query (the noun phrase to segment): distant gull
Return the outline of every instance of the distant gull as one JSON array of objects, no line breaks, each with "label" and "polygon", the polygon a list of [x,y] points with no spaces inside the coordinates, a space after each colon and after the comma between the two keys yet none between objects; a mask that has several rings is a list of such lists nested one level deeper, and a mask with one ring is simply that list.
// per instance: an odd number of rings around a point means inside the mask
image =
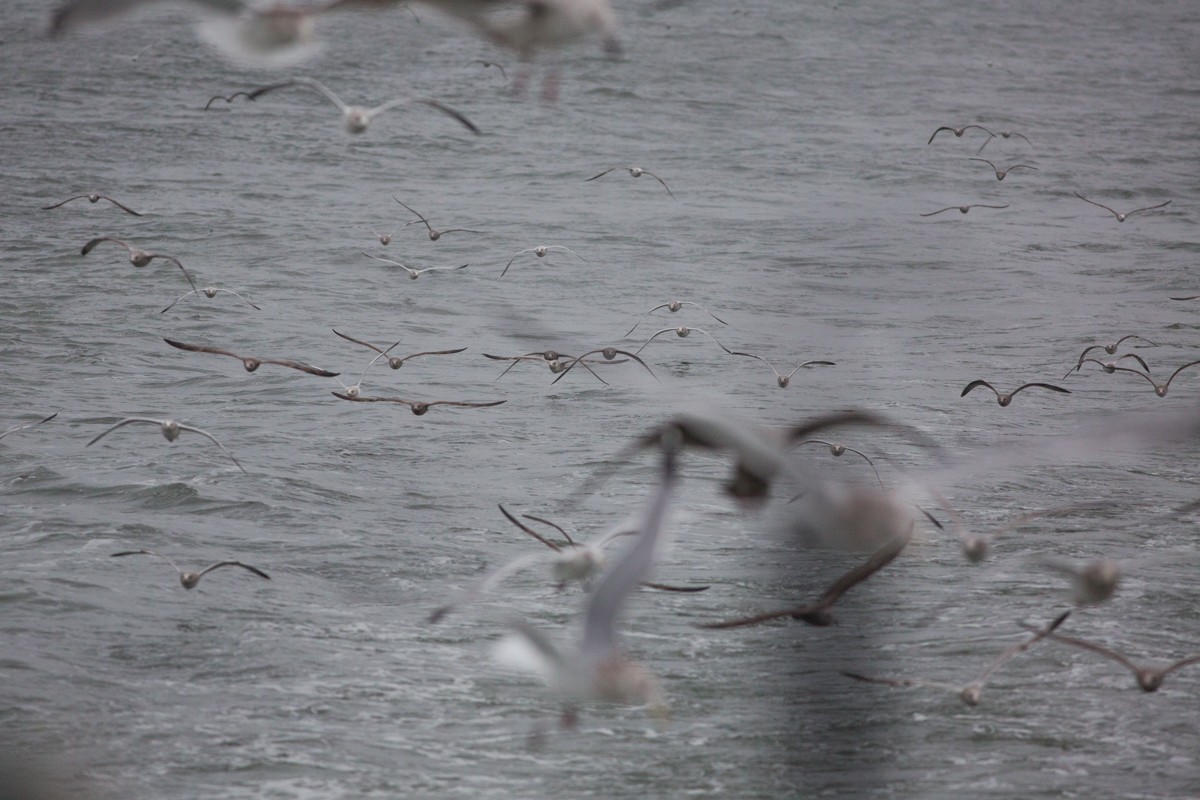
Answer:
[{"label": "distant gull", "polygon": [[1003,525],[985,534],[970,533],[966,524],[943,496],[935,492],[942,508],[950,514],[954,520],[963,553],[967,560],[976,565],[986,559],[992,543],[1000,536],[1018,529],[1036,520],[1079,514],[1087,511],[1102,510],[1107,506],[1096,503],[1083,503],[1037,510],[1019,515]]},{"label": "distant gull", "polygon": [[159,426],[161,432],[168,441],[175,441],[182,431],[190,431],[201,435],[207,438],[219,447],[235,464],[241,471],[246,472],[240,463],[216,438],[206,431],[195,427],[184,424],[172,419],[158,419],[139,417],[129,417],[118,422],[107,429],[88,442],[84,447],[89,447],[114,431],[124,426],[135,423],[145,423]]},{"label": "distant gull", "polygon": [[563,370],[551,384],[557,383],[578,363],[582,363],[587,356],[601,354],[606,361],[613,362],[619,354],[640,363],[657,381],[657,377],[650,368],[637,354],[624,350],[612,347],[606,347],[587,352],[577,358],[573,358],[565,365]]},{"label": "distant gull", "polygon": [[1140,690],[1148,693],[1157,691],[1168,674],[1188,666],[1200,663],[1200,653],[1188,656],[1166,666],[1156,667],[1140,666],[1121,653],[1092,642],[1059,634],[1050,634],[1049,639],[1099,654],[1124,666],[1133,672]]},{"label": "distant gull", "polygon": [[81,255],[86,256],[101,242],[109,241],[124,247],[129,253],[129,262],[136,267],[144,267],[155,259],[163,259],[171,262],[178,266],[193,289],[197,288],[195,282],[179,260],[173,256],[140,250],[121,240],[106,236],[92,239],[82,247]]},{"label": "distant gull", "polygon": [[227,560],[217,562],[198,572],[186,571],[179,568],[174,561],[168,557],[147,549],[114,553],[111,557],[123,557],[133,555],[147,555],[158,558],[168,563],[178,572],[181,584],[184,588],[189,590],[195,587],[203,576],[219,568],[230,566],[239,567],[255,574],[262,578],[270,580],[270,576],[257,568],[239,561]]},{"label": "distant gull", "polygon": [[56,417],[60,413],[56,411],[52,414],[36,421],[23,424],[10,428],[0,433],[0,439],[18,431],[48,422]]},{"label": "distant gull", "polygon": [[130,214],[136,216],[143,216],[143,214],[134,210],[131,208],[108,196],[93,193],[89,194],[77,195],[55,204],[48,206],[42,207],[42,210],[51,210],[59,207],[78,199],[86,198],[91,203],[95,203],[102,199],[107,201],[113,205]]},{"label": "distant gull", "polygon": [[850,672],[841,672],[846,676],[860,681],[887,685],[897,687],[922,687],[948,690],[958,695],[961,700],[968,705],[975,706],[980,701],[984,684],[993,673],[1017,655],[1024,652],[1039,641],[1050,636],[1067,618],[1071,612],[1067,611],[1061,614],[1047,626],[1043,628],[1035,628],[1031,626],[1023,626],[1035,635],[1009,647],[996,657],[976,679],[961,687],[938,682],[912,679],[891,679],[870,677]]},{"label": "distant gull", "polygon": [[988,164],[994,170],[997,180],[1003,180],[1009,172],[1015,169],[1023,168],[1038,171],[1039,168],[1024,164],[1015,164],[1005,168],[998,167],[992,162],[986,159],[978,158],[970,158],[967,160],[979,161]]},{"label": "distant gull", "polygon": [[[512,356],[502,356],[485,353],[481,355],[492,360],[512,362],[493,380],[498,380],[519,363],[529,361],[545,363],[552,373],[560,374],[567,368],[563,361],[572,361],[575,357],[553,351],[544,351]],[[591,368],[591,364],[603,364],[607,362],[594,359],[579,359],[579,363],[603,383],[608,384]],[[609,361],[606,363],[615,364],[624,363],[627,359]]]},{"label": "distant gull", "polygon": [[1118,212],[1107,206],[1089,199],[1085,197],[1077,192],[1073,192],[1077,198],[1108,211],[1114,215],[1118,222],[1124,222],[1128,217],[1138,213],[1159,209],[1168,205],[1173,201],[1169,200],[1153,206],[1135,209],[1125,213]]},{"label": "distant gull", "polygon": [[164,341],[170,345],[179,349],[195,352],[217,354],[232,357],[241,361],[244,368],[249,372],[254,372],[263,364],[277,365],[294,369],[322,377],[335,377],[341,374],[322,369],[306,363],[290,359],[274,359],[240,355],[231,351],[211,346],[185,343],[164,337]]},{"label": "distant gull", "polygon": [[632,177],[637,178],[644,174],[649,175],[659,182],[673,199],[677,199],[664,181],[657,175],[649,171],[639,167],[634,166],[632,167],[616,167],[610,168],[584,181],[585,182],[593,181],[614,171],[623,169],[629,172]]},{"label": "distant gull", "polygon": [[214,102],[218,100],[223,100],[226,104],[230,104],[238,97],[244,97],[253,102],[253,98],[245,91],[236,91],[229,95],[216,95],[210,98],[204,106],[204,110],[209,110]]},{"label": "distant gull", "polygon": [[366,229],[372,232],[375,237],[379,240],[380,245],[384,246],[388,246],[391,242],[395,234],[395,230],[387,234],[383,234],[370,227],[366,227]]},{"label": "distant gull", "polygon": [[504,66],[501,64],[480,59],[474,59],[471,63],[476,64],[480,64],[484,69],[495,68],[499,71],[503,79],[507,81],[507,74]]},{"label": "distant gull", "polygon": [[322,95],[332,102],[342,113],[344,126],[349,133],[360,134],[366,131],[372,119],[379,114],[406,104],[419,103],[432,107],[453,118],[477,135],[480,131],[469,119],[459,112],[435,100],[428,98],[397,98],[372,108],[348,105],[337,95],[318,81],[305,77],[297,77],[289,80],[257,88],[248,93],[248,98],[254,100],[266,93],[285,88],[298,87],[308,88]]},{"label": "distant gull", "polygon": [[845,593],[889,564],[900,554],[910,541],[913,527],[910,522],[908,534],[896,536],[878,550],[866,561],[839,577],[816,602],[805,606],[769,612],[723,622],[702,624],[701,628],[720,629],[748,626],[783,617],[791,617],[816,626],[827,626],[833,624],[834,619],[830,609]]},{"label": "distant gull", "polygon": [[791,379],[800,369],[812,366],[836,366],[835,362],[823,360],[811,360],[803,362],[793,369],[789,374],[785,375],[781,374],[766,358],[755,354],[739,351],[726,350],[731,355],[747,357],[761,361],[771,368],[776,377],[777,383],[780,388],[787,388]]},{"label": "distant gull", "polygon": [[1011,137],[1016,137],[1024,140],[1032,146],[1032,143],[1027,136],[1015,131],[1000,131],[993,134],[982,143],[977,151],[977,155],[996,137],[1007,139]]},{"label": "distant gull", "polygon": [[967,214],[971,208],[977,208],[1002,209],[1009,208],[1009,204],[999,205],[977,204],[970,204],[968,205],[947,207],[933,212],[918,214],[922,217],[930,217],[951,210],[957,210],[962,214]]},{"label": "distant gull", "polygon": [[634,353],[639,354],[643,350],[655,339],[662,334],[673,332],[680,338],[687,338],[693,331],[702,334],[714,342],[723,350],[728,353],[733,353],[705,330],[697,328],[692,328],[688,326],[678,326],[676,327],[663,329],[657,332],[647,339]]},{"label": "distant gull", "polygon": [[178,298],[159,313],[164,313],[172,308],[182,300],[194,294],[201,293],[210,299],[214,298],[216,294],[222,292],[234,295],[249,305],[257,310],[261,310],[261,308],[240,294],[235,291],[211,286],[200,289],[194,289]]},{"label": "distant gull", "polygon": [[[400,357],[387,355],[388,364],[392,370],[400,369],[407,360],[422,356],[455,354],[465,351],[467,347],[453,349],[417,352]],[[333,333],[346,340],[364,346],[382,355],[386,355],[390,350],[398,345],[399,341],[385,350],[367,342],[349,336],[334,329]]]},{"label": "distant gull", "polygon": [[873,461],[866,454],[861,451],[842,444],[819,439],[808,439],[797,443],[797,447],[807,444],[819,444],[828,447],[830,454],[836,457],[841,457],[846,452],[851,452],[856,454],[866,461],[871,467],[881,488],[885,488]]},{"label": "distant gull", "polygon": [[1007,407],[1017,393],[1027,388],[1041,388],[1061,393],[1072,393],[1067,389],[1049,384],[1037,382],[1021,385],[1008,394],[1002,393],[985,380],[976,380],[969,383],[962,391],[959,397],[964,397],[974,389],[981,386],[988,388],[996,394],[998,404],[1002,407]]},{"label": "distant gull", "polygon": [[429,267],[420,269],[411,267],[391,259],[364,252],[362,254],[366,257],[404,269],[412,280],[416,280],[423,274],[427,272],[438,271],[455,271],[467,268],[470,264],[465,264],[455,267]]},{"label": "distant gull", "polygon": [[480,408],[496,406],[508,402],[504,400],[483,402],[441,401],[413,401],[399,398],[387,397],[368,397],[332,392],[337,397],[344,400],[359,402],[384,402],[408,405],[413,414],[419,416],[424,415],[433,406],[442,405],[471,408]]},{"label": "distant gull", "polygon": [[466,229],[449,229],[440,231],[432,227],[428,219],[397,198],[393,196],[393,200],[415,215],[418,219],[415,222],[423,223],[426,227],[430,240],[436,241],[446,234],[456,232],[481,233],[481,231]]},{"label": "distant gull", "polygon": [[1072,368],[1064,377],[1064,381],[1071,373],[1080,369],[1083,364],[1088,363],[1093,363],[1099,365],[1106,373],[1111,374],[1120,369],[1119,362],[1125,359],[1135,359],[1145,372],[1149,373],[1149,368],[1145,361],[1138,355],[1133,353],[1129,353],[1121,356],[1113,361],[1109,362],[1102,361],[1092,357],[1082,358],[1077,366]]},{"label": "distant gull", "polygon": [[936,129],[928,140],[927,144],[931,144],[934,138],[942,131],[948,131],[953,133],[957,137],[962,137],[967,130],[974,129],[978,129],[983,131],[989,135],[989,140],[995,136],[992,132],[982,126],[975,124],[971,124],[958,128],[947,126],[942,126]]},{"label": "distant gull", "polygon": [[587,260],[568,247],[557,245],[540,245],[535,247],[526,249],[518,252],[512,257],[500,275],[502,278],[511,265],[520,255],[532,252],[537,258],[544,258],[550,251],[561,250],[571,253],[586,262]]},{"label": "distant gull", "polygon": [[664,308],[673,313],[678,312],[681,308],[685,306],[698,308],[706,313],[720,324],[729,325],[706,308],[696,303],[688,301],[671,300],[671,301],[656,306],[644,313],[638,321],[624,336],[629,336],[640,324],[643,318],[651,314],[655,311]]}]

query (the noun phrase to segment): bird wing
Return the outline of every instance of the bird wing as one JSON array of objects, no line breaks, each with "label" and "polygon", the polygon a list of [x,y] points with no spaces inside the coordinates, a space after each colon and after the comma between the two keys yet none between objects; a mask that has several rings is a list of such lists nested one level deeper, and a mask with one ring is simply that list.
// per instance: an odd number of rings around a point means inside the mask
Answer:
[{"label": "bird wing", "polygon": [[226,355],[241,360],[246,360],[243,356],[230,351],[215,347],[204,345],[185,343],[165,337],[164,341],[173,347],[189,351]]},{"label": "bird wing", "polygon": [[[1045,637],[1079,648],[1089,650],[1119,663],[1136,673],[1140,668],[1124,655],[1116,651],[1089,641],[1055,633],[1047,633]],[[1028,630],[1036,630],[1023,625]]]},{"label": "bird wing", "polygon": [[1035,382],[1022,385],[1014,389],[1011,394],[1013,396],[1024,389],[1032,387],[1041,388],[1061,393],[1071,393],[1071,391],[1065,388],[1045,383]]},{"label": "bird wing", "polygon": [[438,101],[428,98],[420,98],[414,101],[431,107],[451,117],[456,120],[466,128],[476,135],[480,135],[481,131],[470,119],[460,112]]},{"label": "bird wing", "polygon": [[644,173],[650,175],[656,179],[663,187],[673,199],[677,199],[673,193],[664,181],[660,177],[653,173],[646,170],[643,170]]},{"label": "bird wing", "polygon": [[81,248],[81,255],[87,256],[99,243],[106,241],[110,241],[120,245],[128,251],[132,251],[131,246],[124,241],[111,237],[106,236],[94,238],[88,242]]},{"label": "bird wing", "polygon": [[410,354],[404,357],[401,361],[406,361],[410,359],[422,356],[454,354],[466,351],[469,347],[459,348],[446,350],[426,351]]},{"label": "bird wing", "polygon": [[236,560],[223,560],[210,565],[199,573],[201,577],[219,568],[230,566],[234,566],[242,568],[255,574],[267,580],[270,580],[270,575],[255,567]]},{"label": "bird wing", "polygon": [[968,384],[961,392],[960,397],[964,397],[974,389],[980,386],[984,386],[990,389],[998,395],[999,393],[992,385],[985,380],[975,380]]},{"label": "bird wing", "polygon": [[59,207],[75,200],[90,197],[86,194],[81,194],[67,199],[58,203],[48,206],[42,207],[42,210],[51,210]]},{"label": "bird wing", "polygon": [[799,369],[810,366],[819,365],[827,365],[831,366],[836,365],[835,362],[820,360],[811,360],[802,363],[792,370],[792,371],[788,376],[789,379],[794,376]]},{"label": "bird wing", "polygon": [[106,436],[110,433],[126,425],[138,422],[148,423],[161,426],[163,422],[162,420],[140,417],[128,417],[116,423],[95,437],[84,446],[86,447],[90,446]]},{"label": "bird wing", "polygon": [[169,255],[153,253],[148,255],[151,260],[158,258],[170,261],[180,268],[193,290],[197,288],[193,279],[184,267],[178,258]]},{"label": "bird wing", "polygon": [[859,583],[867,579],[893,561],[904,550],[911,538],[912,526],[906,534],[897,536],[878,550],[866,561],[852,569],[840,577],[828,588],[815,605],[822,608],[829,608],[844,594]]},{"label": "bird wing", "polygon": [[426,620],[431,624],[438,622],[457,607],[472,602],[509,577],[526,568],[554,557],[544,552],[539,552],[520,556],[490,571],[468,588],[460,592],[450,601],[434,609]]},{"label": "bird wing", "polygon": [[227,455],[243,473],[247,472],[237,459],[212,435],[206,431],[196,427],[187,425],[180,423],[179,426],[180,430],[185,430],[197,433],[207,438],[212,442]]},{"label": "bird wing", "polygon": [[1113,214],[1115,216],[1119,216],[1118,212],[1111,208],[1095,201],[1093,201],[1080,194],[1077,191],[1072,193],[1080,199],[1088,203],[1106,210]]},{"label": "bird wing", "polygon": [[446,401],[442,400],[430,401],[425,404],[431,407],[435,405],[444,405],[475,408],[490,407],[506,403],[508,400],[503,400],[483,402]]},{"label": "bird wing", "polygon": [[55,418],[60,412],[57,411],[52,414],[40,420],[34,422],[22,424],[6,430],[2,433],[0,433],[0,439],[14,432],[27,428],[42,424]]},{"label": "bird wing", "polygon": [[1183,370],[1196,365],[1200,363],[1200,361],[1193,361],[1182,366],[1176,369],[1168,379],[1165,385],[1169,386],[1175,377]]},{"label": "bird wing", "polygon": [[1127,217],[1133,214],[1156,209],[1164,207],[1173,201],[1169,200],[1167,201],[1153,206],[1136,209],[1127,213],[1126,215]]},{"label": "bird wing", "polygon": [[141,554],[148,555],[159,559],[171,565],[177,572],[181,571],[177,564],[173,560],[166,556],[147,549],[140,549],[132,551],[124,551],[111,554],[111,557],[122,557]]},{"label": "bird wing", "polygon": [[301,361],[290,359],[261,359],[262,363],[282,366],[298,370],[321,377],[336,377],[341,373],[326,370]]},{"label": "bird wing", "polygon": [[664,448],[662,460],[660,485],[651,499],[639,527],[640,533],[633,543],[603,575],[590,597],[584,612],[584,627],[581,654],[586,658],[604,659],[610,657],[617,646],[617,619],[628,597],[651,572],[658,541],[662,534],[667,510],[677,481],[676,452],[671,448]]},{"label": "bird wing", "polygon": [[1039,641],[1055,631],[1069,616],[1072,611],[1068,610],[1061,614],[1045,627],[1034,631],[1034,635],[1029,638],[1015,644],[1006,649],[993,660],[977,678],[977,682],[982,684],[998,669],[1017,655],[1027,650]]},{"label": "bird wing", "polygon": [[934,212],[924,213],[919,214],[919,216],[924,217],[928,217],[932,216],[951,210],[956,210],[958,209],[957,205],[952,207],[946,207]]},{"label": "bird wing", "polygon": [[619,167],[614,167],[606,170],[590,178],[587,179],[583,182],[589,182],[595,180],[608,174]]},{"label": "bird wing", "polygon": [[333,92],[323,84],[313,79],[304,77],[298,77],[281,82],[257,88],[251,91],[247,96],[252,101],[262,95],[279,89],[300,86],[308,88],[321,94],[332,102],[344,113],[348,110],[348,106]]},{"label": "bird wing", "polygon": [[[523,531],[555,551],[560,551],[561,547],[557,544],[545,538],[541,535],[521,522],[504,508],[502,504],[498,504],[499,509],[509,521]],[[559,530],[567,539],[572,545],[574,543],[561,527],[541,519],[534,517],[528,517],[552,526]]]},{"label": "bird wing", "polygon": [[143,216],[143,213],[138,212],[116,200],[108,196],[100,195],[100,198],[106,200],[129,214],[136,216]]},{"label": "bird wing", "polygon": [[196,288],[178,298],[161,311],[160,310],[160,314],[164,313],[172,308],[181,301],[187,297],[198,292]]},{"label": "bird wing", "polygon": [[525,253],[532,252],[535,248],[530,248],[518,252],[512,257],[502,272],[500,277],[504,276],[508,269],[515,260],[516,258]]}]

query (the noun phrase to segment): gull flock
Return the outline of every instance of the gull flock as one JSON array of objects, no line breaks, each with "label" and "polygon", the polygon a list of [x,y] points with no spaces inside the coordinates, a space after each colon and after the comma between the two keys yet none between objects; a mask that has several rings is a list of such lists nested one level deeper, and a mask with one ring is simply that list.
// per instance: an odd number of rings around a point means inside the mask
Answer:
[{"label": "gull flock", "polygon": [[[725,492],[744,505],[767,504],[780,484],[799,488],[794,513],[852,549],[868,551],[866,559],[802,605],[794,598],[779,598],[779,609],[742,609],[737,616],[698,624],[704,631],[796,622],[819,626],[835,625],[834,607],[854,601],[853,589],[903,559],[919,532],[961,540],[965,569],[993,559],[1019,528],[1069,514],[1085,518],[1097,509],[1086,504],[1025,514],[988,535],[970,533],[937,486],[948,456],[934,438],[878,413],[836,411],[780,429],[765,429],[720,415],[682,414],[648,429],[624,447],[578,491],[582,497],[636,452],[654,453],[656,482],[642,510],[586,543],[546,539],[501,507],[504,517],[551,550],[498,565],[476,584],[450,593],[426,621],[438,625],[453,610],[500,592],[502,581],[519,569],[548,563],[551,582],[583,584],[579,629],[565,646],[523,620],[509,620],[499,657],[534,665],[562,702],[562,726],[572,726],[582,706],[598,702],[641,705],[659,720],[669,717],[670,700],[661,680],[631,655],[623,639],[623,615],[631,596],[642,588],[699,593],[708,586],[672,587],[650,581],[669,530],[685,457],[694,452],[717,454],[734,464]],[[614,339],[575,357],[551,350],[479,357],[510,362],[500,375],[465,382],[464,391],[483,395],[438,399],[363,394],[372,366],[381,360],[395,371],[412,358],[455,357],[466,361],[473,343],[392,356],[394,332],[332,333],[373,353],[355,383],[331,394],[349,402],[393,404],[414,414],[484,413],[508,400],[485,390],[519,364],[546,366],[558,382],[572,372],[585,381],[659,381],[651,355],[696,332],[737,362],[743,357],[764,362],[776,387],[787,390],[802,368],[838,366],[830,359],[730,349],[738,328],[716,303],[674,298],[641,311],[659,298],[651,298],[614,321]],[[1123,654],[1121,641],[1099,643],[1069,633],[1077,609],[1104,605],[1120,585],[1121,566],[1097,553],[1080,565],[1048,560],[1040,565],[1071,580],[1062,593],[1063,609],[1047,609],[1045,624],[1013,623],[1012,634],[1031,633],[1006,648],[971,682],[959,687],[930,680],[844,672],[846,679],[890,687],[950,689],[971,707],[981,702],[984,682],[1015,658],[1051,645],[1118,663],[1134,673],[1138,688],[1153,693],[1168,675],[1200,662],[1193,654],[1161,667],[1142,667]],[[590,38],[619,53],[615,16],[606,0],[424,0],[426,5],[463,23],[478,36],[508,49],[523,63],[513,89],[527,83],[529,65],[539,52]],[[194,0],[205,36],[236,58],[287,66],[308,58],[320,44],[317,27],[323,14],[345,11],[382,14],[402,5],[396,0],[339,0],[307,6],[250,6],[235,0]],[[1178,377],[1181,392],[1200,389],[1185,371],[1200,361],[1164,364],[1147,354],[1157,344],[1136,333],[1109,344],[1092,344],[1076,358],[1063,352],[1064,381],[1091,365],[1121,381],[1128,372],[1150,383],[1159,399]],[[440,111],[474,134],[481,130],[468,115],[433,98],[396,98],[373,107],[350,105],[316,79],[298,75],[273,84],[211,96],[204,109],[223,99],[236,112],[273,113],[259,97],[293,87],[324,97],[339,109],[346,133],[364,136],[378,114],[414,103]],[[292,357],[248,355],[255,345],[214,329],[210,343],[190,343],[164,337],[164,343],[189,360],[216,354],[239,361],[247,373],[272,365],[298,372],[295,380],[338,379],[341,374]],[[538,244],[511,255],[481,252],[477,263],[415,267],[370,252],[362,254],[415,280],[430,272],[428,282],[451,281],[467,267],[503,277],[520,257],[565,253],[586,264],[591,261],[564,244]],[[197,285],[179,257],[140,249],[122,238],[118,219],[108,219],[112,232],[82,244],[84,257],[104,241],[124,247],[130,263],[140,268],[157,259],[177,266],[191,290],[169,303],[163,313],[195,294],[216,302],[227,293],[256,311],[261,307],[233,289]],[[252,482],[254,457],[211,432],[170,419],[121,415],[84,445],[90,447],[129,425],[157,425],[169,443],[186,431],[208,439]],[[102,20],[138,13],[129,0],[73,0],[54,13],[50,28],[57,37]],[[851,451],[870,467],[869,479],[848,487],[833,481],[797,450],[808,444],[822,444],[834,458]],[[929,456],[929,475],[877,468],[889,455],[868,434],[899,431]],[[1004,393],[984,377],[967,383],[957,400],[982,387],[992,391],[1000,409],[1007,409],[1023,389],[1044,389],[1043,402],[1070,402],[1071,389],[1039,380],[988,378],[1013,389]],[[961,137],[983,136],[976,153],[996,139],[1034,146],[1027,134],[967,125],[936,127],[926,145],[949,146]],[[237,566],[244,575],[270,580],[266,571],[234,559],[219,560],[200,572],[186,571],[154,550],[112,552],[111,557],[145,555],[170,563],[186,590],[220,567]],[[642,340],[622,344],[647,319],[659,319],[669,314],[703,314],[723,326],[719,335],[687,324],[664,328]],[[615,172],[654,178],[667,201],[686,203],[688,190],[642,167],[598,165],[586,184]],[[367,227],[385,248],[400,229],[417,224],[433,242],[450,233],[479,233],[471,228],[435,229],[428,218],[396,197],[395,201],[413,216],[386,235]],[[71,213],[80,198],[135,216],[146,212],[81,186],[84,193],[41,207],[58,214]],[[1193,413],[1166,419],[1146,437],[1167,440],[1196,435],[1200,419]],[[17,423],[0,434],[9,448],[26,436],[52,435],[54,415]],[[1154,212],[1165,213],[1171,199],[1122,213],[1076,192],[1078,199],[1110,212],[1118,222],[1153,222]],[[997,180],[1017,182],[1037,166],[968,157],[991,166]],[[1000,212],[1021,200],[1016,192],[1008,204],[955,203],[921,217],[985,207]],[[547,76],[543,99],[557,96],[557,75]],[[1110,363],[1086,356],[1096,348],[1118,358]],[[835,430],[854,444],[815,437]],[[1151,368],[1173,371],[1163,384],[1151,375]],[[236,579],[231,570],[208,581]]]}]

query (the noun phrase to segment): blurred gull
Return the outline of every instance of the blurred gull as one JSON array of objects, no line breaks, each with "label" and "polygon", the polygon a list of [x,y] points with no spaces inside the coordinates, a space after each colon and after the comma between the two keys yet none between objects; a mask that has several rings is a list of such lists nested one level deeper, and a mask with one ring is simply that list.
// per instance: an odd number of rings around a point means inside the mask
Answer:
[{"label": "blurred gull", "polygon": [[172,419],[158,419],[139,417],[129,417],[118,422],[99,434],[84,446],[89,447],[118,429],[130,424],[141,423],[156,425],[160,427],[160,431],[167,440],[172,442],[176,440],[182,431],[190,431],[201,435],[207,438],[226,454],[243,473],[247,472],[238,461],[213,435],[201,429],[181,423]]},{"label": "blurred gull", "polygon": [[650,574],[662,534],[664,519],[677,479],[675,462],[680,441],[676,436],[673,442],[663,442],[661,482],[637,528],[639,532],[632,544],[603,575],[585,604],[582,636],[577,647],[564,652],[536,629],[522,621],[510,623],[516,633],[501,641],[496,650],[497,659],[510,664],[520,664],[543,675],[552,688],[563,695],[568,705],[563,722],[571,722],[576,703],[592,701],[648,705],[652,714],[666,717],[667,709],[657,678],[645,667],[628,657],[621,645],[617,624],[629,596]]}]

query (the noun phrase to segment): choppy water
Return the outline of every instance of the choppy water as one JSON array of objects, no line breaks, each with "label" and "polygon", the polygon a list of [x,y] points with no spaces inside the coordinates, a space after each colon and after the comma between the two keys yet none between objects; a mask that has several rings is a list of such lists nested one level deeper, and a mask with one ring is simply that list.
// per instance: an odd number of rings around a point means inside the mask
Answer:
[{"label": "choppy water", "polygon": [[[478,138],[423,107],[382,114],[360,138],[343,133],[332,107],[299,91],[202,111],[208,97],[280,78],[226,64],[197,42],[186,9],[142,12],[124,26],[45,41],[46,5],[17,0],[2,18],[0,308],[1,429],[59,410],[58,419],[0,441],[0,719],[9,751],[50,755],[56,776],[99,797],[642,797],[1195,795],[1200,789],[1197,672],[1181,671],[1148,696],[1119,665],[1048,643],[998,673],[975,709],[944,693],[865,686],[840,677],[840,669],[965,683],[1017,635],[1016,620],[1044,621],[1068,605],[1064,580],[1028,564],[1034,554],[1121,559],[1126,577],[1112,602],[1076,613],[1068,629],[1153,658],[1198,651],[1196,519],[1146,521],[1195,497],[1197,443],[1116,440],[1046,458],[1027,449],[1115,413],[1194,409],[1200,376],[1184,371],[1161,400],[1142,379],[1092,370],[1060,381],[1085,346],[1135,332],[1161,344],[1139,350],[1159,377],[1197,357],[1197,305],[1166,298],[1200,292],[1195,197],[1199,191],[1200,11],[1194,4],[795,4],[786,2],[619,4],[626,57],[614,63],[590,46],[566,54],[558,104],[511,96],[497,71],[470,62],[504,55],[436,21],[401,11],[323,19],[327,52],[300,68],[355,101],[379,102],[400,92],[439,96],[484,129]],[[673,712],[664,729],[635,707],[584,708],[580,728],[531,751],[527,734],[559,711],[537,680],[496,667],[488,652],[513,614],[569,639],[583,595],[527,573],[478,607],[431,628],[424,615],[491,565],[536,548],[498,515],[497,502],[592,532],[643,502],[654,476],[649,459],[635,459],[594,495],[564,511],[557,504],[633,436],[698,402],[762,424],[795,422],[835,408],[870,408],[927,431],[962,460],[1005,457],[930,478],[976,527],[1071,501],[1106,501],[1104,512],[1045,522],[1000,541],[986,564],[968,568],[953,537],[934,533],[840,603],[835,628],[779,623],[719,633],[695,624],[805,601],[860,557],[803,549],[778,530],[797,512],[781,503],[749,515],[719,493],[725,462],[691,457],[660,580],[712,584],[703,595],[638,594],[626,622],[629,649],[662,677]],[[333,399],[335,382],[267,366],[249,375],[234,360],[172,350],[161,336],[310,361],[356,380],[370,353],[332,335],[330,327],[404,351],[469,347],[467,353],[369,372],[363,391],[427,399],[508,400],[499,408],[407,410]],[[782,392],[765,363],[728,356],[702,336],[661,337],[644,352],[661,386],[630,365],[606,368],[607,387],[577,369],[552,387],[545,368],[502,369],[480,355],[627,344],[683,321],[784,368],[817,357],[838,366],[801,371]],[[112,244],[80,258],[80,245],[103,234],[178,256],[202,284],[234,288],[263,307],[257,312],[225,294],[159,311],[187,288],[173,266],[132,267]],[[886,482],[921,481],[932,459],[895,436],[852,430],[837,437],[873,456]],[[108,555],[146,546],[190,566],[232,556],[270,572],[271,583],[223,570],[186,593],[163,563]],[[105,427],[129,415],[178,418],[220,437],[251,474],[193,435],[168,444],[150,427],[131,427],[84,448]],[[974,156],[980,133],[925,142],[935,127],[969,122],[1028,135],[989,143],[983,157],[1037,166],[999,182]],[[1021,393],[1008,409],[961,387],[974,379],[1063,382],[1072,395]],[[430,242],[419,227],[400,228],[386,251],[371,240],[407,219],[393,194],[445,226],[480,229]],[[864,464],[808,447],[796,455],[842,481],[871,481]],[[140,219],[81,201],[47,213],[39,207],[90,190],[108,193],[148,213]],[[420,265],[472,265],[414,281],[360,255],[364,249]],[[621,339],[644,310],[675,297],[702,303],[731,324],[725,328],[696,310],[655,316]],[[637,164],[663,176],[678,198],[622,172],[584,183],[603,168]],[[1172,200],[1165,210],[1119,222],[1071,192],[1125,209]],[[580,253],[520,258],[498,279],[512,254],[545,243]],[[918,214],[968,202],[1010,205],[924,218]]]}]

